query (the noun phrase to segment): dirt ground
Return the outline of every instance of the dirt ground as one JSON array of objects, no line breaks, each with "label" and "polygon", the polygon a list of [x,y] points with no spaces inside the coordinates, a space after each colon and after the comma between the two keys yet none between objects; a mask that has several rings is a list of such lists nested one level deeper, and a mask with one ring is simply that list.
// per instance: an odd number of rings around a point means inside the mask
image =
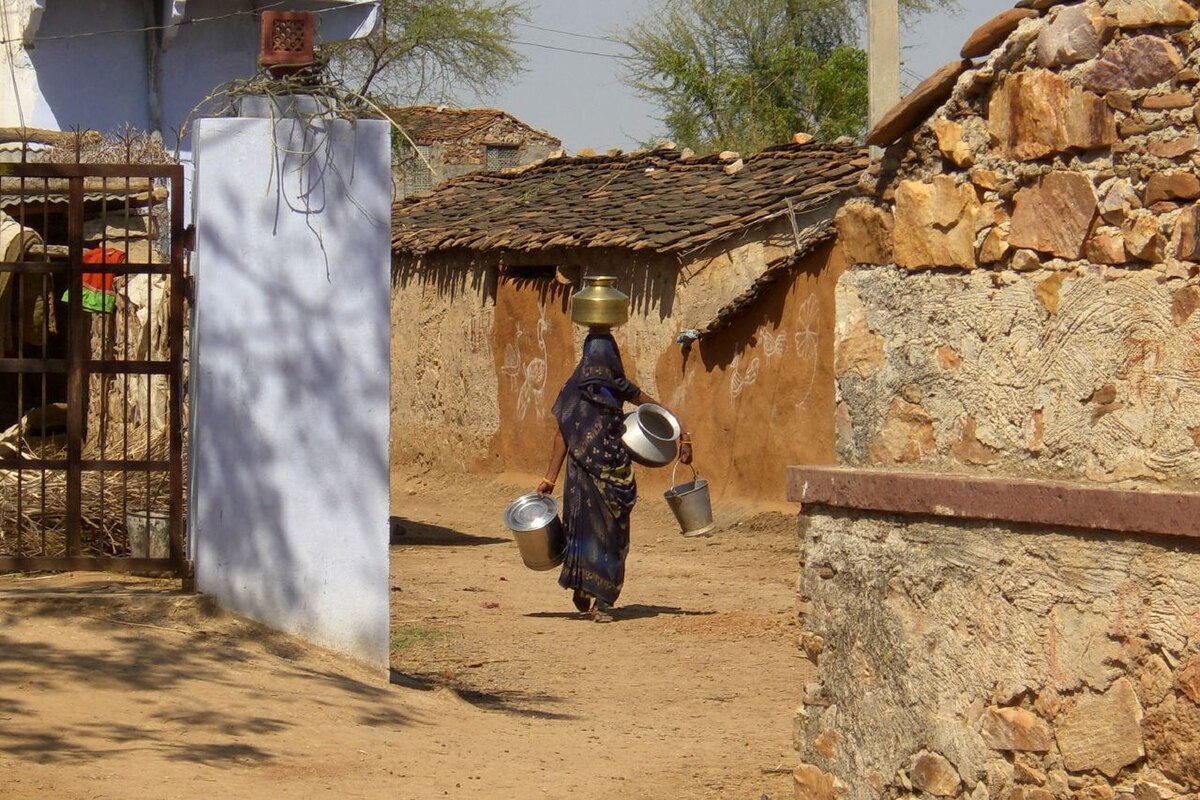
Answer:
[{"label": "dirt ground", "polygon": [[635,512],[634,541],[616,621],[606,625],[579,618],[553,572],[529,572],[498,520],[512,487],[459,476],[399,482],[392,550],[392,651],[391,679],[240,619],[215,613],[202,599],[173,591],[169,583],[83,575],[0,578],[0,796],[7,798],[321,797],[390,798],[766,798],[791,797],[792,714],[813,671],[797,646],[794,601],[797,544],[794,515],[717,508],[721,530],[711,538],[683,539],[660,498],[648,496]]}]

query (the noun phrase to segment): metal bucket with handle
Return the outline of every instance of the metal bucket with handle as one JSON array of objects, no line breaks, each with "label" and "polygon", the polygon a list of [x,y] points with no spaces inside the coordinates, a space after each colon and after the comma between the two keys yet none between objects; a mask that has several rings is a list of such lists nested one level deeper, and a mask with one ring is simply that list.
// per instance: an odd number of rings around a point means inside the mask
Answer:
[{"label": "metal bucket with handle", "polygon": [[676,473],[680,462],[676,461],[672,474],[672,486],[663,496],[675,516],[685,537],[708,535],[714,528],[708,482],[700,477],[695,468],[688,465],[692,470],[692,481],[681,484],[676,483]]}]

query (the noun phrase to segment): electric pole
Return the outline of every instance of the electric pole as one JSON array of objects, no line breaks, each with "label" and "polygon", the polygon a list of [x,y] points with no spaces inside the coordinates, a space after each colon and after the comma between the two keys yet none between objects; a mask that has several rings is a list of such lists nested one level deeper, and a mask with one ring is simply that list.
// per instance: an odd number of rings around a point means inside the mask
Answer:
[{"label": "electric pole", "polygon": [[900,101],[900,48],[898,0],[868,0],[869,115],[869,127],[873,127],[885,113]]}]

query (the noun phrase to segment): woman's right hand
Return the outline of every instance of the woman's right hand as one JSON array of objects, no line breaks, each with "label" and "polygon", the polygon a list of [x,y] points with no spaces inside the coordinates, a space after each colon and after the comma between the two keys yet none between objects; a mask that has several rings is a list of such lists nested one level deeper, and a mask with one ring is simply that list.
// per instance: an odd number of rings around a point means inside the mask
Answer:
[{"label": "woman's right hand", "polygon": [[555,487],[554,483],[548,480],[543,479],[538,485],[537,492],[539,498],[544,497],[548,494],[552,493]]}]

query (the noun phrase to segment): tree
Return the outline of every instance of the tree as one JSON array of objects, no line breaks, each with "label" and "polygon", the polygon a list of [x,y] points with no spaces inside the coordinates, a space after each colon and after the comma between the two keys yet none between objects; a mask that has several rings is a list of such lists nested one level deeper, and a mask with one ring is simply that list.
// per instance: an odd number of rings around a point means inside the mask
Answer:
[{"label": "tree", "polygon": [[489,94],[521,70],[523,58],[512,46],[514,25],[527,17],[523,4],[509,0],[382,0],[380,24],[376,32],[366,38],[327,45],[323,50],[334,76],[352,90],[383,105],[452,100],[464,90],[479,95]]},{"label": "tree", "polygon": [[[751,153],[791,138],[794,132],[808,132],[819,138],[861,137],[866,125],[868,94],[866,54],[859,46],[862,24],[862,0],[667,0],[663,9],[628,28],[620,39],[632,50],[625,82],[660,105],[669,136],[677,142],[703,152],[728,149]],[[899,0],[906,16],[953,4],[955,0]]]}]

